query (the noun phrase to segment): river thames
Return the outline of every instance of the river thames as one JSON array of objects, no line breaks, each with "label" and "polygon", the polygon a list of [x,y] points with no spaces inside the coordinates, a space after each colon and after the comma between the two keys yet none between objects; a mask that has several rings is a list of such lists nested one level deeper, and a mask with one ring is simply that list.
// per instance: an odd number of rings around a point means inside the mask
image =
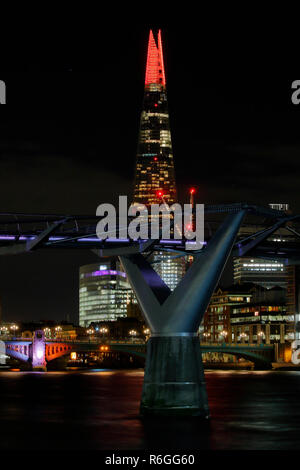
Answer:
[{"label": "river thames", "polygon": [[210,422],[203,424],[196,418],[184,419],[140,419],[139,414],[139,404],[144,374],[144,370],[100,370],[55,372],[0,372],[0,413],[1,419],[0,450],[44,450],[175,449],[242,450],[294,450],[300,447],[300,371],[205,371],[211,416]]}]

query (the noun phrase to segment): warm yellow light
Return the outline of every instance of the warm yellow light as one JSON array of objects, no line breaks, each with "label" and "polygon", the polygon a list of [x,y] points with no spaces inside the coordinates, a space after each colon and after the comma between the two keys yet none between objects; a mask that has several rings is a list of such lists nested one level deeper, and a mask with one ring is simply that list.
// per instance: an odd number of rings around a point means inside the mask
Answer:
[{"label": "warm yellow light", "polygon": [[70,356],[71,360],[77,360],[77,353],[75,352],[71,352]]},{"label": "warm yellow light", "polygon": [[138,335],[137,334],[137,331],[135,330],[130,330],[129,333],[129,335],[134,336]]}]

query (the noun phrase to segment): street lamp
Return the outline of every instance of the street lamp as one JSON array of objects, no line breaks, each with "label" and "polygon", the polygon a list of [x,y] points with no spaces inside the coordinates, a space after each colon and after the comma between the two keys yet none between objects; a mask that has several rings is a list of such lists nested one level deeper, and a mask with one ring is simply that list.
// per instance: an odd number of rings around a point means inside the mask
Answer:
[{"label": "street lamp", "polygon": [[219,334],[223,337],[223,341],[225,341],[226,337],[228,336],[228,332],[225,330],[224,330]]},{"label": "street lamp", "polygon": [[203,335],[206,341],[207,341],[210,336],[211,336],[210,333],[206,332],[204,332]]},{"label": "street lamp", "polygon": [[62,330],[63,329],[59,326],[58,326],[56,327],[55,328],[55,336],[56,338],[59,337],[60,333]]},{"label": "street lamp", "polygon": [[4,335],[8,332],[8,328],[5,326],[1,326],[3,327],[0,327],[1,334],[5,334]]},{"label": "street lamp", "polygon": [[144,334],[146,338],[145,338],[147,342],[151,334],[150,328],[145,328],[143,331]]},{"label": "street lamp", "polygon": [[102,337],[103,336],[107,333],[108,333],[109,330],[107,329],[109,328],[103,327],[99,329],[99,332],[102,333]]},{"label": "street lamp", "polygon": [[133,338],[132,339],[137,336],[137,331],[133,329],[129,331],[129,335]]},{"label": "street lamp", "polygon": [[247,336],[247,333],[246,335],[243,331],[240,335],[240,339],[241,338],[244,340],[246,340]]},{"label": "street lamp", "polygon": [[265,336],[263,332],[261,331],[257,334],[258,338],[259,336],[261,340],[264,340]]},{"label": "street lamp", "polygon": [[51,332],[50,328],[46,328],[48,327],[44,328],[44,330],[45,336],[49,338],[51,336]]}]

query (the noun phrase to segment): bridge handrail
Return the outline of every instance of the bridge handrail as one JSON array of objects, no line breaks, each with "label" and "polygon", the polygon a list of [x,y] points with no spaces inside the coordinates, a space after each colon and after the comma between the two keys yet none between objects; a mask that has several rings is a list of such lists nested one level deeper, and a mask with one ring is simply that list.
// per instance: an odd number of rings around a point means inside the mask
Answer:
[{"label": "bridge handrail", "polygon": [[273,344],[269,344],[259,343],[261,344],[253,343],[218,343],[204,342],[200,342],[201,347],[202,346],[211,346],[215,347],[218,346],[224,348],[238,347],[245,348],[265,348],[269,349],[274,347],[274,345]]},{"label": "bridge handrail", "polygon": [[[92,338],[82,339],[84,338],[70,340],[64,339],[52,339],[45,338],[45,343],[60,343],[75,344],[92,344],[99,345],[103,344],[120,345],[146,345],[147,343],[145,340],[137,338],[130,338],[122,340],[112,340],[108,338],[90,339]],[[200,343],[201,347],[218,347],[226,349],[235,348],[241,348],[270,349],[274,349],[274,344],[256,343],[235,343],[205,342],[201,341]],[[7,339],[2,338],[4,342],[32,342],[32,338],[25,338],[14,337]]]}]

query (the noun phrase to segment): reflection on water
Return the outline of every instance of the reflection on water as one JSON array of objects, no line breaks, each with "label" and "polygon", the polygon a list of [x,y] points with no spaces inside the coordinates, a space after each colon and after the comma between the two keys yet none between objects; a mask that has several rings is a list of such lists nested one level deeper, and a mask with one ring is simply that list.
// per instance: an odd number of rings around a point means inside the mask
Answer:
[{"label": "reflection on water", "polygon": [[87,371],[50,372],[0,372],[0,414],[1,418],[0,441],[0,449],[76,449],[80,450],[99,449],[228,449],[297,449],[300,443],[300,372],[210,371],[206,371],[207,388],[211,414],[211,420],[203,424],[196,418],[182,419],[140,419],[139,414],[139,406],[144,370],[110,370],[94,369]]}]

